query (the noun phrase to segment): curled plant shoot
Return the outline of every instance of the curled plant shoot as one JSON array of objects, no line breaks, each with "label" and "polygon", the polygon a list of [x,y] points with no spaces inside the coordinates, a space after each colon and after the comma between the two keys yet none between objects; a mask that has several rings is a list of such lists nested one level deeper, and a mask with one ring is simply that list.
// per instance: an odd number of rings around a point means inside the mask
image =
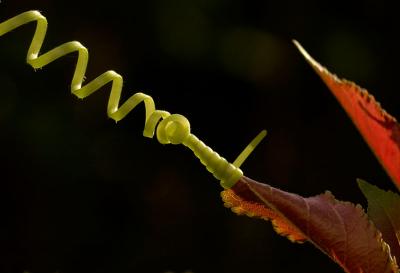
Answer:
[{"label": "curled plant shoot", "polygon": [[190,124],[187,118],[179,114],[172,114],[163,110],[157,110],[151,96],[143,93],[136,93],[120,105],[120,100],[123,83],[123,79],[121,75],[111,70],[105,72],[89,82],[84,84],[85,75],[88,62],[88,50],[79,41],[72,41],[68,42],[39,55],[47,30],[47,19],[38,11],[27,11],[7,20],[0,24],[0,36],[1,36],[27,23],[36,22],[36,28],[27,54],[26,61],[35,69],[41,68],[57,59],[74,52],[78,52],[78,57],[75,69],[71,83],[71,92],[79,98],[83,99],[98,90],[103,86],[111,82],[112,85],[107,108],[107,115],[117,122],[122,119],[140,103],[144,103],[145,107],[145,122],[143,136],[151,138],[156,134],[158,141],[162,144],[181,144],[191,149],[201,162],[214,177],[221,181],[221,186],[225,188],[230,188],[243,176],[243,172],[239,168],[245,160],[266,135],[265,129],[247,146],[233,163],[230,163],[206,145],[194,135],[190,131]]}]

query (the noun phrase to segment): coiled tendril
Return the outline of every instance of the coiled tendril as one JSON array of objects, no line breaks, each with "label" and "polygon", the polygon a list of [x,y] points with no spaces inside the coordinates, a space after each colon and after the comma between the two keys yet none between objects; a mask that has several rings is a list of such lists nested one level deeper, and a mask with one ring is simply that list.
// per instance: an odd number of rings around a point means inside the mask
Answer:
[{"label": "coiled tendril", "polygon": [[179,114],[170,114],[169,112],[161,110],[156,110],[152,97],[143,93],[136,93],[120,106],[120,100],[123,83],[123,77],[116,72],[110,70],[105,72],[83,86],[88,60],[88,51],[79,41],[73,41],[65,43],[38,56],[41,48],[47,31],[47,20],[39,11],[27,11],[16,16],[0,24],[0,36],[17,28],[25,24],[36,21],[36,29],[26,57],[27,63],[36,69],[41,68],[61,57],[74,52],[78,52],[78,57],[76,66],[71,83],[71,92],[79,98],[85,98],[110,82],[112,82],[111,92],[109,97],[107,109],[107,115],[117,122],[122,119],[133,109],[140,103],[145,103],[145,124],[143,134],[146,137],[153,138],[155,131],[158,141],[163,144],[182,144],[191,149],[201,162],[221,183],[224,188],[230,188],[241,178],[243,174],[239,167],[252,151],[255,147],[266,135],[266,131],[262,131],[246,148],[239,156],[233,164],[230,163],[207,146],[194,135],[190,133],[190,124],[186,117]]}]

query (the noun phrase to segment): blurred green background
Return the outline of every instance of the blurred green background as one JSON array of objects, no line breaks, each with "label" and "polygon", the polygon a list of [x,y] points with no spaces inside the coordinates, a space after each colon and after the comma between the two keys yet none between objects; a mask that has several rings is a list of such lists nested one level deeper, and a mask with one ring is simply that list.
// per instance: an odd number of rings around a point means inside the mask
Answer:
[{"label": "blurred green background", "polygon": [[[51,0],[3,1],[0,5],[0,22],[29,9],[39,9],[50,21],[43,52],[69,40],[79,40],[89,49],[90,57],[87,75],[88,81],[108,69],[115,70],[125,77],[124,99],[139,90],[153,96],[157,108],[184,115],[190,120],[193,133],[231,162],[260,130],[267,128],[269,135],[242,167],[247,176],[308,197],[330,189],[338,199],[366,204],[354,180],[359,177],[386,189],[394,187],[337,102],[296,50],[290,40],[296,38],[318,60],[332,71],[369,89],[390,113],[400,117],[400,94],[396,90],[399,58],[398,46],[394,41],[397,34],[398,18],[397,9],[383,1],[241,1],[237,0],[59,1]],[[184,146],[162,145],[155,140],[142,137],[144,109],[141,105],[118,124],[107,118],[105,110],[110,89],[104,88],[82,101],[70,95],[69,86],[76,59],[74,55],[67,56],[36,72],[24,62],[35,25],[30,24],[0,38],[0,142],[1,148],[0,201],[0,272],[64,273],[185,272],[299,272],[341,272],[340,268],[310,244],[293,244],[273,231],[270,223],[233,214],[221,204],[219,184]]]}]

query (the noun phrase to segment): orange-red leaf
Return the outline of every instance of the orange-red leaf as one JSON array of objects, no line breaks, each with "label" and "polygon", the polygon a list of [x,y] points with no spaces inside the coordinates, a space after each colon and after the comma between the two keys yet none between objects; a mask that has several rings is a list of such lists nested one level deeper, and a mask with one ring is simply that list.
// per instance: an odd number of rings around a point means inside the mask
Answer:
[{"label": "orange-red leaf", "polygon": [[274,188],[266,184],[262,184],[243,176],[231,190],[227,190],[222,193],[223,199],[233,211],[272,220],[275,224],[275,228],[279,233],[288,237],[295,241],[307,239],[341,266],[347,273],[398,273],[398,268],[395,260],[391,256],[389,247],[383,240],[381,234],[369,220],[361,207],[348,202],[339,201],[329,192],[319,195],[306,198]]},{"label": "orange-red leaf", "polygon": [[383,110],[380,105],[373,96],[369,94],[366,90],[349,81],[339,78],[330,72],[316,61],[304,50],[299,43],[295,41],[297,47],[305,58],[325,83],[337,99],[358,129],[374,153],[396,185],[400,190],[400,126],[396,119]]},{"label": "orange-red leaf", "polygon": [[231,209],[234,212],[239,215],[246,215],[249,217],[257,217],[263,219],[267,221],[269,220],[271,221],[276,232],[281,235],[286,237],[293,242],[302,243],[307,240],[306,236],[279,214],[274,211],[263,204],[257,202],[258,198],[250,191],[243,190],[239,185],[235,187],[236,193],[233,189],[228,189],[221,192],[221,196],[224,202],[224,206]]}]

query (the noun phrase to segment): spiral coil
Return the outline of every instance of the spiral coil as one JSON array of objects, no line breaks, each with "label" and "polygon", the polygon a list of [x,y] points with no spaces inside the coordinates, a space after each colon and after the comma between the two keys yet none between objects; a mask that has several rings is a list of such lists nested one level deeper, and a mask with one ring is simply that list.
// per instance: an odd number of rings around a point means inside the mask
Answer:
[{"label": "spiral coil", "polygon": [[224,188],[230,188],[244,175],[239,168],[241,164],[262,139],[266,136],[266,131],[262,131],[246,148],[239,156],[233,164],[230,163],[207,146],[194,135],[190,133],[190,124],[186,117],[179,114],[170,114],[169,112],[161,110],[156,110],[152,97],[143,93],[135,93],[120,106],[120,100],[123,83],[123,79],[121,75],[111,70],[105,72],[83,86],[88,62],[88,50],[79,41],[73,41],[65,43],[40,55],[39,53],[44,41],[47,30],[47,19],[38,11],[27,11],[7,20],[0,24],[0,36],[1,36],[25,24],[36,21],[37,25],[26,58],[27,62],[35,69],[41,68],[61,57],[74,52],[78,52],[78,57],[75,69],[71,83],[71,92],[79,98],[83,99],[112,81],[112,85],[107,108],[107,115],[117,122],[122,119],[139,104],[143,102],[145,106],[145,124],[143,134],[146,137],[152,138],[155,132],[159,142],[163,144],[182,144],[191,149],[201,162],[221,183]]}]

